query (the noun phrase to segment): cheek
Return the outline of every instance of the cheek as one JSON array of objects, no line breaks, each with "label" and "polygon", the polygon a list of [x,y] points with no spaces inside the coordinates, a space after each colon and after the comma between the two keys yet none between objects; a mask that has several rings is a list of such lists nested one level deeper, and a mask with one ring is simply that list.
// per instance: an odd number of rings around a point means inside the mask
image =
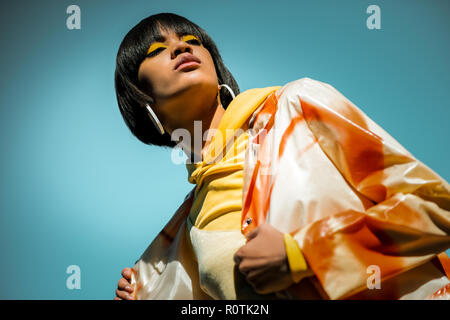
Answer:
[{"label": "cheek", "polygon": [[201,59],[205,73],[209,78],[217,80],[217,75],[213,60],[211,56],[207,50],[205,49],[199,56],[200,60]]},{"label": "cheek", "polygon": [[145,86],[147,93],[155,99],[159,99],[157,98],[167,96],[171,89],[171,85],[173,84],[173,80],[169,76],[169,72],[163,72],[161,68],[154,68],[148,67],[143,71],[143,76],[145,79]]}]

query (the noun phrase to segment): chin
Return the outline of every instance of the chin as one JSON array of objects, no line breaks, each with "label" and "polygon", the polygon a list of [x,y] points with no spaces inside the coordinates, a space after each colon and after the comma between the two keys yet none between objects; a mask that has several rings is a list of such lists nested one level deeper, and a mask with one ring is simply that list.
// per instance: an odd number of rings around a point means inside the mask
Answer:
[{"label": "chin", "polygon": [[217,78],[215,81],[202,75],[191,74],[185,78],[183,82],[181,91],[186,92],[190,92],[190,94],[195,95],[205,96],[206,97],[210,95],[215,95],[218,90]]}]

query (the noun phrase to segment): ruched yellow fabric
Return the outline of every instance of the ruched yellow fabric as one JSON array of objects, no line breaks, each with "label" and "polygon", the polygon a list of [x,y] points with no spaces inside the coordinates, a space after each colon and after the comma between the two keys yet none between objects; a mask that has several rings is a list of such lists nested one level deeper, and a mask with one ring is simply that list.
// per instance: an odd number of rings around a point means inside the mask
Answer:
[{"label": "ruched yellow fabric", "polygon": [[207,164],[203,162],[191,164],[187,164],[189,175],[189,182],[197,185],[194,198],[189,217],[193,225],[200,229],[207,230],[240,230],[242,206],[243,168],[246,144],[247,144],[247,134],[243,132],[235,141],[233,148],[231,148],[226,156],[217,163]]},{"label": "ruched yellow fabric", "polygon": [[270,93],[280,88],[278,85],[273,87],[259,88],[247,90],[238,95],[228,106],[211,141],[203,161],[186,164],[189,176],[188,181],[196,185],[194,200],[190,211],[189,218],[192,224],[199,229],[208,230],[240,230],[242,206],[243,172],[248,135],[245,130],[251,115]]}]

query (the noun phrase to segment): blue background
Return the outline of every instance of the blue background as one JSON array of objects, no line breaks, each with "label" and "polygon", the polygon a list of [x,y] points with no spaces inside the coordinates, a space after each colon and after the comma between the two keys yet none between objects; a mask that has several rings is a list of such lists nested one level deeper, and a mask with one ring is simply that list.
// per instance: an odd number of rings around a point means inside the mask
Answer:
[{"label": "blue background", "polygon": [[[450,1],[334,1],[230,1],[154,1],[28,1],[1,2],[0,19],[1,34],[0,121],[0,272],[2,279],[0,299],[112,299],[122,268],[133,264],[176,209],[192,186],[188,183],[185,166],[171,163],[169,150],[145,145],[133,137],[122,120],[116,102],[113,79],[117,50],[125,34],[144,17],[160,12],[173,12],[186,17],[204,28],[216,42],[225,62],[243,90],[281,84],[306,76],[332,84],[392,135],[418,158],[448,181],[450,177],[450,157],[448,120],[450,115],[450,42]],[[66,267],[73,264],[81,267],[81,290],[67,290],[66,285]],[[381,30],[368,30],[366,9],[371,3],[381,7]],[[81,30],[68,30],[66,9],[72,3],[81,7]]]}]

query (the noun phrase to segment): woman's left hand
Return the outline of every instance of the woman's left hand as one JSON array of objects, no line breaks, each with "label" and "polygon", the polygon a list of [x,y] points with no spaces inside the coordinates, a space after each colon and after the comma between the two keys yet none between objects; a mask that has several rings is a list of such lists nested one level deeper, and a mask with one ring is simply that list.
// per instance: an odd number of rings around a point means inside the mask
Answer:
[{"label": "woman's left hand", "polygon": [[238,250],[234,256],[234,260],[240,271],[245,277],[247,281],[254,289],[258,294],[268,294],[288,288],[293,282],[290,272],[286,251],[283,234],[272,226],[265,223],[248,234],[247,239],[247,243]]}]

